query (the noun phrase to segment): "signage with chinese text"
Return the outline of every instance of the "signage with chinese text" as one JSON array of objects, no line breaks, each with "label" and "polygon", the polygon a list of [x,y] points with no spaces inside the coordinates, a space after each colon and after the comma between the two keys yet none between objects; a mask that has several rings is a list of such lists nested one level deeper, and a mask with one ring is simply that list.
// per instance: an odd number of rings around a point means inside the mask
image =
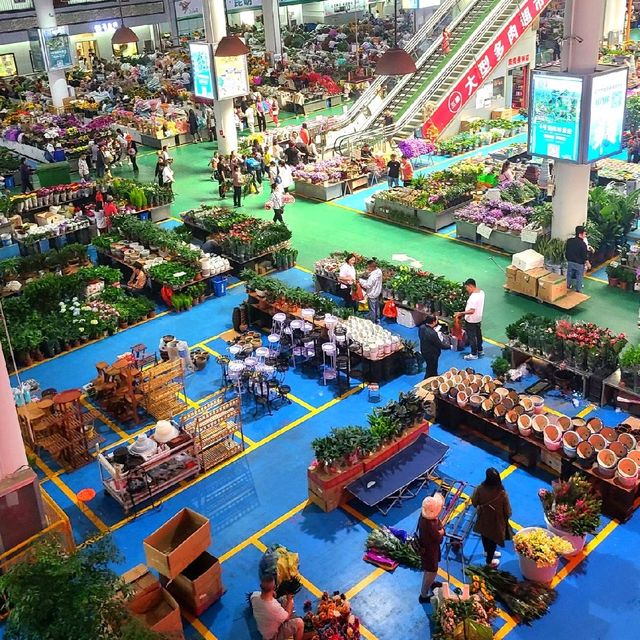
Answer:
[{"label": "signage with chinese text", "polygon": [[189,18],[194,18],[203,15],[203,11],[202,0],[175,0],[174,4],[176,13],[177,20]]},{"label": "signage with chinese text", "polygon": [[511,68],[529,65],[530,61],[530,54],[524,54],[526,55],[521,55],[509,57],[507,63],[508,67]]},{"label": "signage with chinese text", "polygon": [[119,26],[119,22],[115,20],[106,22],[96,23],[93,25],[93,29],[94,33],[108,33],[113,32],[117,30]]},{"label": "signage with chinese text", "polygon": [[216,87],[217,99],[222,100],[242,96],[249,93],[249,88],[247,62],[247,56],[236,56],[232,57],[213,57]]},{"label": "signage with chinese text", "polygon": [[529,118],[529,154],[574,162],[580,162],[580,147],[582,104],[584,85],[584,78],[580,76],[533,71],[532,78],[531,100]]},{"label": "signage with chinese text", "polygon": [[41,72],[46,70],[46,66],[44,56],[40,30],[36,28],[27,30],[31,61],[34,72]]},{"label": "signage with chinese text", "polygon": [[458,83],[450,90],[448,94],[438,106],[428,121],[423,126],[423,135],[427,136],[427,132],[435,130],[442,132],[494,70],[504,59],[506,55],[527,29],[531,27],[533,22],[547,6],[551,0],[525,0],[511,20],[499,33],[494,40],[483,52]]},{"label": "signage with chinese text", "polygon": [[42,36],[42,40],[46,57],[47,68],[50,70],[62,70],[73,66],[69,35],[69,30],[67,26],[60,26],[53,28],[41,29]]},{"label": "signage with chinese text", "polygon": [[262,0],[226,0],[227,11],[238,11],[260,9],[262,6]]},{"label": "signage with chinese text", "polygon": [[0,55],[0,77],[8,77],[17,75],[17,70],[15,58],[14,54],[9,53]]},{"label": "signage with chinese text", "polygon": [[212,49],[211,44],[199,42],[190,42],[189,46],[192,69],[192,73],[194,90],[194,96],[210,100],[215,99],[214,76],[212,64]]},{"label": "signage with chinese text", "polygon": [[589,127],[585,161],[590,163],[602,158],[619,153],[622,149],[622,137],[624,125],[628,69],[624,67],[608,73],[597,73],[593,76],[591,86]]}]

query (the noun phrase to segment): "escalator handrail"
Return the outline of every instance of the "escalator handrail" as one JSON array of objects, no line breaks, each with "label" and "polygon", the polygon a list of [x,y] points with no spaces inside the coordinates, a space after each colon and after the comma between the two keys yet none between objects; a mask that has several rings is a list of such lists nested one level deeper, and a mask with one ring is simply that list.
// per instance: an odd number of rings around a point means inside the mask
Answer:
[{"label": "escalator handrail", "polygon": [[[460,2],[460,0],[445,0],[412,37],[407,44],[405,48],[409,53],[413,53],[418,46],[440,21],[447,12]],[[377,94],[381,86],[390,76],[377,76],[370,85],[356,100],[348,110],[344,117],[339,120],[338,126],[342,127],[347,125],[354,121],[366,105],[370,103]]]},{"label": "escalator handrail", "polygon": [[[416,106],[419,101],[415,100],[396,123],[376,129],[348,134],[337,139],[334,144],[334,151],[342,155],[342,148],[345,143],[355,144],[366,139],[367,141],[383,139],[392,137],[404,127],[406,123],[412,119],[416,112]],[[448,61],[429,86],[428,90],[431,94],[438,89],[447,78],[451,69],[458,65],[461,60],[469,54],[470,49],[462,47]],[[512,4],[514,0],[501,0],[492,10],[474,33],[474,40],[477,41],[492,28],[500,15]],[[523,1],[519,0],[518,8]],[[477,53],[473,53],[476,58]]]}]

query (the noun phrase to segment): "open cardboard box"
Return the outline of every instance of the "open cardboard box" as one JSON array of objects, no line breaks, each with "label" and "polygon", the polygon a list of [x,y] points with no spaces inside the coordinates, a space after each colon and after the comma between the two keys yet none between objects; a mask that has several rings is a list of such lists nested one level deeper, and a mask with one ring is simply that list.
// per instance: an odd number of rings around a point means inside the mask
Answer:
[{"label": "open cardboard box", "polygon": [[185,507],[178,513],[144,540],[143,543],[147,564],[168,578],[175,578],[203,553],[211,543],[211,535],[209,519]]}]

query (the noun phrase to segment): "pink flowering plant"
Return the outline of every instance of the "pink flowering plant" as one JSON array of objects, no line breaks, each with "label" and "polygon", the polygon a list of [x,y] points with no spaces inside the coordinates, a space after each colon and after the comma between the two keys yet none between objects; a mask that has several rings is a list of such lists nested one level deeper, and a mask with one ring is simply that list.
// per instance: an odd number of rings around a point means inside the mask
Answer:
[{"label": "pink flowering plant", "polygon": [[538,493],[548,522],[554,527],[576,536],[583,536],[587,534],[595,534],[600,524],[600,518],[602,503],[600,497],[596,494],[588,480],[576,473],[567,481],[560,481],[552,482],[552,490],[540,489]]}]

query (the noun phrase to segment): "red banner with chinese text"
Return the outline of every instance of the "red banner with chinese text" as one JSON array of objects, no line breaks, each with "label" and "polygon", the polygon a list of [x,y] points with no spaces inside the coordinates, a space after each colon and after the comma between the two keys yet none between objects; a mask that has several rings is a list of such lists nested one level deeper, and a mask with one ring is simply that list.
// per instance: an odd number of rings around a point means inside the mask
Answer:
[{"label": "red banner with chinese text", "polygon": [[552,0],[525,0],[509,23],[502,30],[494,40],[484,51],[460,81],[452,88],[427,121],[422,125],[422,133],[423,137],[432,139],[445,129],[462,108],[505,57],[508,52]]}]

